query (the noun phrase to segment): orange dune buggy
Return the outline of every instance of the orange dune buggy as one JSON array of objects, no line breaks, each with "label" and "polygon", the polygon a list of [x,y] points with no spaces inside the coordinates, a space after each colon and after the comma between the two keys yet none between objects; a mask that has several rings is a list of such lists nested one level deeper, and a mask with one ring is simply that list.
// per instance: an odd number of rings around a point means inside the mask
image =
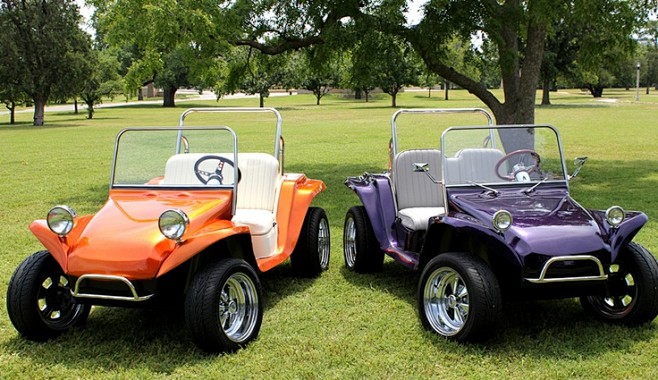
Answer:
[{"label": "orange dune buggy", "polygon": [[[186,110],[181,116],[178,128],[133,128],[121,130],[116,138],[108,202],[94,215],[79,216],[69,206],[54,206],[45,219],[33,221],[29,228],[46,249],[30,256],[21,263],[10,280],[7,296],[7,307],[10,319],[21,335],[30,340],[44,341],[86,321],[92,305],[149,307],[182,305],[193,341],[208,352],[233,351],[243,347],[258,335],[263,315],[263,305],[259,275],[291,258],[292,269],[303,277],[315,277],[328,268],[330,251],[329,224],[323,208],[309,207],[315,196],[326,188],[323,182],[283,171],[284,144],[281,136],[282,118],[275,109],[210,108]],[[229,127],[188,127],[183,125],[186,116],[194,112],[269,112],[276,116],[274,153],[239,153],[236,133]]]}]

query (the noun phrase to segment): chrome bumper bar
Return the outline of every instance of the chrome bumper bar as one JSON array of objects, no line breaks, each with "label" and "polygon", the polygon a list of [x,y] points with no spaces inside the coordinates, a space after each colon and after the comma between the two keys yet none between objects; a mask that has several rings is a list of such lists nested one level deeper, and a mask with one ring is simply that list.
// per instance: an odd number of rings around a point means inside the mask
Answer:
[{"label": "chrome bumper bar", "polygon": [[[540,274],[539,278],[525,278],[525,280],[531,283],[536,284],[556,283],[567,282],[596,281],[605,281],[609,277],[605,273],[601,261],[596,257],[589,255],[577,255],[575,256],[560,256],[549,259],[544,265]],[[566,262],[569,261],[590,261],[594,263],[598,270],[599,274],[590,276],[565,277],[545,278],[550,267],[556,263],[561,262]]]},{"label": "chrome bumper bar", "polygon": [[[138,302],[145,301],[151,298],[153,294],[143,296],[139,296],[132,282],[124,277],[111,275],[87,274],[79,277],[76,282],[74,288],[71,292],[74,297],[78,298],[101,299],[105,300],[126,301]],[[128,296],[120,296],[99,294],[81,293],[79,292],[80,285],[86,280],[110,281],[124,283],[132,295],[132,297]]]}]

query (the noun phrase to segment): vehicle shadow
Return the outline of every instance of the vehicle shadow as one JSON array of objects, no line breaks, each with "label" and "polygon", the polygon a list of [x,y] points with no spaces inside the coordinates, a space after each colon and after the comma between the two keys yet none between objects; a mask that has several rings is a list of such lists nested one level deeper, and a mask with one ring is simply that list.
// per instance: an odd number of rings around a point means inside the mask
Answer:
[{"label": "vehicle shadow", "polygon": [[[483,351],[507,361],[516,352],[524,357],[539,358],[553,357],[557,359],[576,358],[585,354],[589,355],[627,349],[633,343],[651,341],[658,333],[658,325],[654,323],[634,328],[611,325],[597,320],[585,313],[576,299],[505,302],[501,319],[497,325],[492,337],[483,343],[471,344],[463,344],[452,341],[424,329],[416,315],[418,329],[409,333],[422,334],[427,343],[451,352],[463,352],[467,355],[481,355]],[[357,274],[343,267],[342,274],[348,282],[366,291],[373,290],[392,295],[417,309],[416,293],[419,273],[408,270],[387,259],[382,272],[373,274]]]},{"label": "vehicle shadow", "polygon": [[[182,366],[192,366],[198,363],[212,362],[219,356],[207,354],[196,347],[192,340],[185,324],[184,311],[179,307],[168,309],[149,309],[102,307],[94,306],[85,327],[75,328],[55,339],[44,343],[31,342],[16,335],[3,344],[3,351],[30,358],[44,365],[58,365],[89,370],[107,371],[113,368],[147,368],[151,373],[172,374]],[[260,276],[263,291],[264,311],[266,321],[268,311],[280,301],[299,292],[303,292],[314,283],[314,279],[299,279],[294,276],[290,265],[286,263]]]}]

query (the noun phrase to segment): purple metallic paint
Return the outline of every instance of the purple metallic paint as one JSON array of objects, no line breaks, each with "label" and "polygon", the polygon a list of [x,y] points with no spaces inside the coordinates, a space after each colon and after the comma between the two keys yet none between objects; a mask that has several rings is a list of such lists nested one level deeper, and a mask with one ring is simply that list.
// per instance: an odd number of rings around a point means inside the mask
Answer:
[{"label": "purple metallic paint", "polygon": [[[603,211],[591,211],[584,208],[571,198],[564,183],[551,184],[547,183],[527,194],[522,191],[528,186],[500,188],[497,194],[475,187],[455,187],[447,189],[449,204],[448,216],[436,220],[434,224],[447,226],[457,229],[466,229],[503,244],[515,258],[510,258],[515,264],[523,267],[526,257],[531,254],[550,256],[559,256],[585,254],[596,252],[608,252],[610,260],[614,261],[621,247],[628,243],[647,220],[646,215],[640,212],[629,212],[627,218],[616,230],[608,227]],[[404,242],[397,239],[398,235],[392,190],[388,176],[384,174],[366,174],[359,177],[349,177],[346,182],[347,186],[356,192],[364,206],[381,249],[407,267],[418,269],[421,253],[404,250]],[[503,234],[494,230],[491,223],[493,214],[500,209],[510,210],[514,219],[512,227]],[[430,226],[429,233],[441,227]]]}]

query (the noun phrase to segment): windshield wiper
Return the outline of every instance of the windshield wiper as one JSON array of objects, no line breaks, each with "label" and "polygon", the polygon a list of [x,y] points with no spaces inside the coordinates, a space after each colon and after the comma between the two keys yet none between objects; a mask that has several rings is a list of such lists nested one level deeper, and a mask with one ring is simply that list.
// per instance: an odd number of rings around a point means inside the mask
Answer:
[{"label": "windshield wiper", "polygon": [[475,185],[489,191],[490,192],[497,196],[500,192],[497,190],[487,186],[471,181],[469,181],[469,184]]},{"label": "windshield wiper", "polygon": [[545,177],[545,178],[538,182],[536,184],[529,188],[522,191],[522,192],[526,194],[526,195],[532,192],[541,184],[548,180],[548,177]]}]

